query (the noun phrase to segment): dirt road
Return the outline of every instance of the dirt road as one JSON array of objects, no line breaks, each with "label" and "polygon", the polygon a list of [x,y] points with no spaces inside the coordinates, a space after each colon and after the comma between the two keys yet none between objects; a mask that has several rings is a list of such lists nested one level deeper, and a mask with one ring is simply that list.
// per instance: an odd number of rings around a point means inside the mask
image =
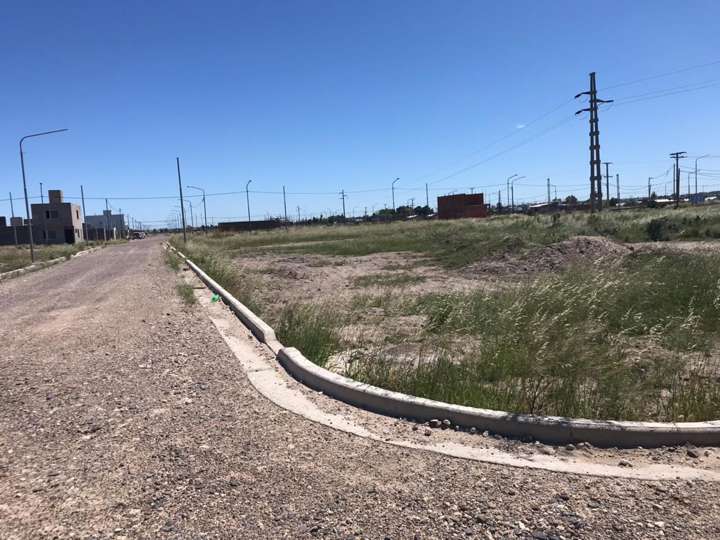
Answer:
[{"label": "dirt road", "polygon": [[697,481],[653,482],[579,476],[490,465],[389,446],[317,425],[275,406],[252,389],[233,356],[200,306],[186,308],[174,290],[178,277],[163,264],[159,239],[152,239],[109,248],[0,285],[0,538],[176,537],[185,538],[712,538],[720,537],[720,485]]}]

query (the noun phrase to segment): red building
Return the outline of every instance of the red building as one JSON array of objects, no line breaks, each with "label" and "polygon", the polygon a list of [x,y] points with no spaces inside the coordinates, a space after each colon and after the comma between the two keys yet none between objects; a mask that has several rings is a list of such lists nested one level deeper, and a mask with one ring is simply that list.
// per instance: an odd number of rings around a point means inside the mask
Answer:
[{"label": "red building", "polygon": [[483,194],[463,194],[443,196],[437,198],[438,215],[439,219],[479,218],[487,217],[487,209],[484,203],[484,199]]}]

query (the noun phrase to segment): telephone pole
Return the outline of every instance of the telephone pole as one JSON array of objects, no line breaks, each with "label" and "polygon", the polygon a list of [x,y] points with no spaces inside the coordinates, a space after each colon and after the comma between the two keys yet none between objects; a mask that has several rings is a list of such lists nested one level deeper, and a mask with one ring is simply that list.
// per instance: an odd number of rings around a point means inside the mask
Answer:
[{"label": "telephone pole", "polygon": [[670,153],[670,157],[675,160],[674,180],[675,192],[675,208],[679,208],[680,188],[680,175],[679,160],[687,157],[686,152],[683,151],[679,152]]},{"label": "telephone pole", "polygon": [[429,207],[429,194],[428,183],[425,184],[426,198],[426,207]]},{"label": "telephone pole", "polygon": [[585,95],[589,95],[589,107],[577,111],[576,114],[580,114],[583,112],[590,112],[590,117],[589,121],[590,127],[590,195],[591,211],[602,210],[602,181],[599,134],[598,103],[609,103],[614,100],[605,100],[597,98],[596,77],[596,72],[589,73],[590,81],[590,87],[589,91],[578,93],[575,98]]},{"label": "telephone pole", "polygon": [[110,224],[109,221],[110,213],[108,200],[109,199],[105,198],[105,205],[106,209],[105,216],[105,222],[104,239],[106,243],[108,241],[107,240],[109,232],[109,228]]},{"label": "telephone pole", "polygon": [[606,181],[606,200],[609,206],[610,197],[609,180],[610,177],[609,174],[609,165],[613,164],[611,162],[604,162],[605,167],[606,171],[605,177]]},{"label": "telephone pole", "polygon": [[346,211],[345,202],[346,196],[344,190],[340,190],[342,191],[340,192],[343,208],[343,218],[346,219]]},{"label": "telephone pole", "polygon": [[547,178],[547,203],[550,204],[551,200],[551,191],[550,186],[551,188],[550,179],[551,178]]},{"label": "telephone pole", "polygon": [[392,203],[393,213],[395,210],[395,206],[394,187],[395,183],[399,181],[399,177],[392,181],[391,188]]},{"label": "telephone pole", "polygon": [[14,243],[17,247],[18,243],[17,231],[14,218],[15,218],[14,214],[14,210],[12,194],[10,191],[9,196],[10,203],[11,209],[11,224],[13,229]]},{"label": "telephone pole", "polygon": [[648,180],[648,200],[652,199],[651,198],[651,183],[652,177],[649,177]]},{"label": "telephone pole", "polygon": [[179,161],[179,157],[176,157],[176,162],[178,178],[179,188],[180,202],[182,221],[183,241],[185,245],[187,240],[186,234],[186,230],[185,211],[183,195],[181,177]]},{"label": "telephone pole", "polygon": [[248,231],[250,231],[251,214],[250,213],[249,192],[249,186],[252,181],[253,180],[249,180],[246,184],[246,201],[247,205],[248,225]]},{"label": "telephone pole", "polygon": [[297,208],[298,222],[298,224],[301,220],[301,216],[300,211],[301,210],[299,206],[295,207]]},{"label": "telephone pole", "polygon": [[86,214],[85,205],[84,194],[83,185],[81,185],[81,198],[82,202],[83,218],[83,233],[84,239],[87,243],[88,240],[87,235],[87,231]]},{"label": "telephone pole", "polygon": [[619,174],[616,174],[616,197],[619,204],[620,198],[620,183]]},{"label": "telephone pole", "polygon": [[287,224],[288,220],[287,213],[286,196],[286,192],[284,184],[283,186],[283,195],[284,213],[285,221]]}]

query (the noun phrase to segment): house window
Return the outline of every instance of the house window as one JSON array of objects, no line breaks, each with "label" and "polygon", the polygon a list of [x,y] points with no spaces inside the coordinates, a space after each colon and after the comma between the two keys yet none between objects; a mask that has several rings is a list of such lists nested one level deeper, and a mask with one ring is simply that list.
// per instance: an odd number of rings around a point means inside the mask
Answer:
[{"label": "house window", "polygon": [[56,210],[46,210],[45,215],[46,215],[46,219],[57,219],[58,217],[58,211]]},{"label": "house window", "polygon": [[80,210],[76,209],[76,217],[79,221],[80,218],[79,217],[79,211]]},{"label": "house window", "polygon": [[56,231],[48,231],[48,238],[53,240],[56,239]]}]

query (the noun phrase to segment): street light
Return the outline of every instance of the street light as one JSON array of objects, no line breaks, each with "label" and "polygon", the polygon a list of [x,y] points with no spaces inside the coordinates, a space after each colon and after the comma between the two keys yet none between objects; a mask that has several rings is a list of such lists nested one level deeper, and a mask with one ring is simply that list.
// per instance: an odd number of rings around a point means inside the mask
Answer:
[{"label": "street light", "polygon": [[506,187],[507,191],[506,192],[507,202],[507,206],[510,207],[510,181],[514,178],[518,176],[518,174],[513,174],[506,179]]},{"label": "street light", "polygon": [[397,181],[399,181],[399,177],[392,182],[391,186],[392,200],[392,204],[393,212],[395,212],[395,205],[394,190],[394,186]]},{"label": "street light", "polygon": [[702,155],[695,159],[695,168],[694,172],[695,178],[695,193],[697,196],[698,190],[698,162],[699,160],[704,158],[711,157],[710,154],[704,154],[706,155]]},{"label": "street light", "polygon": [[202,192],[203,212],[204,224],[205,232],[207,235],[207,220],[206,205],[206,201],[205,190],[202,188],[194,186],[188,185],[189,186],[185,186],[189,189],[194,189]]},{"label": "street light", "polygon": [[511,209],[514,213],[515,208],[514,203],[514,182],[518,180],[526,178],[525,176],[519,176],[515,175],[515,176],[510,182],[511,204]]},{"label": "street light", "polygon": [[248,220],[248,224],[250,224],[251,220],[250,208],[249,201],[249,186],[252,181],[253,180],[249,180],[246,184],[246,196],[247,206]]},{"label": "street light", "polygon": [[29,242],[30,246],[31,262],[35,261],[33,241],[32,225],[32,221],[28,199],[26,180],[24,165],[23,143],[25,139],[67,131],[69,130],[66,128],[63,129],[55,130],[27,135],[21,138],[19,142],[21,165],[25,202],[28,225]]}]

